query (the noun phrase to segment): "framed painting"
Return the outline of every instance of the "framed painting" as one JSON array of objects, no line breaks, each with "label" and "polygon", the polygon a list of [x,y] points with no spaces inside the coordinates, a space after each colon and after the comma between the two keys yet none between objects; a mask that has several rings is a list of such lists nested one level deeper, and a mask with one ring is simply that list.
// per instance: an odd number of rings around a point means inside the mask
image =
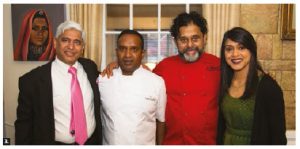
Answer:
[{"label": "framed painting", "polygon": [[296,15],[295,4],[282,4],[281,7],[281,17],[282,15],[281,22],[281,39],[284,40],[295,40],[296,26],[295,27],[296,21]]},{"label": "framed painting", "polygon": [[14,53],[14,61],[46,61],[54,59],[55,54],[55,50],[53,44],[55,34],[54,32],[59,24],[64,21],[66,17],[65,8],[64,4],[11,4],[12,17],[12,21]]}]

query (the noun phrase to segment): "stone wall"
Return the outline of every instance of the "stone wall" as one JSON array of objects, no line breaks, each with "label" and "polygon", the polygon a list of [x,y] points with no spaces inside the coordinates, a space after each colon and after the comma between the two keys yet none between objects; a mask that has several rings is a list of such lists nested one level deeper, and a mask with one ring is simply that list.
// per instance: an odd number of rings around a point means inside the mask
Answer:
[{"label": "stone wall", "polygon": [[254,4],[252,5],[241,5],[241,16],[240,21],[241,27],[243,27],[250,31],[256,39],[258,48],[258,57],[264,70],[273,76],[282,88],[284,95],[285,105],[286,123],[287,129],[295,130],[295,105],[296,107],[295,98],[295,88],[296,82],[295,77],[295,66],[296,62],[295,41],[281,40],[280,36],[281,16],[280,4],[260,4],[256,5]]}]

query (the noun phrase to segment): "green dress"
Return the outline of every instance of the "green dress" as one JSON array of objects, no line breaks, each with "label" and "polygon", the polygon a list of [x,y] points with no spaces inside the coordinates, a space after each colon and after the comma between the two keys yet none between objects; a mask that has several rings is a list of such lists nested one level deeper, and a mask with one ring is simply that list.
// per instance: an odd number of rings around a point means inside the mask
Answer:
[{"label": "green dress", "polygon": [[224,116],[226,128],[224,136],[224,144],[227,145],[249,145],[250,143],[251,133],[253,121],[255,99],[255,95],[252,96],[248,99],[243,99],[235,98],[231,97],[227,92],[226,94],[221,105],[222,107],[222,112]]}]

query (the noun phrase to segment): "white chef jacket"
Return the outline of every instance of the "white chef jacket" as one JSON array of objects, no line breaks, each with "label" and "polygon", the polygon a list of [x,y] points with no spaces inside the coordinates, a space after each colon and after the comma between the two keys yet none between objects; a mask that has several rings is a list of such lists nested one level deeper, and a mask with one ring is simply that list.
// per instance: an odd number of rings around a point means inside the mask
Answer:
[{"label": "white chef jacket", "polygon": [[101,114],[103,129],[103,144],[116,145],[129,145],[150,144],[154,146],[156,137],[156,119],[161,122],[165,122],[166,93],[165,85],[162,78],[151,72],[140,67],[130,76],[122,75],[122,72],[120,68],[113,70],[113,76],[108,79],[106,76],[104,78],[99,75],[98,82],[101,98],[102,105],[101,110]]}]

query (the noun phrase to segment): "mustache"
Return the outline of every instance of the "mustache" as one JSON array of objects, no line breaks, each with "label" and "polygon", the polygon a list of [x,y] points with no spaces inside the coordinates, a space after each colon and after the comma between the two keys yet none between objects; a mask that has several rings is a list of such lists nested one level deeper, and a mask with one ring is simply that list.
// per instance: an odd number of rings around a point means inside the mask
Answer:
[{"label": "mustache", "polygon": [[198,47],[188,47],[184,49],[182,53],[187,53],[185,52],[196,50],[196,51],[200,51]]}]

